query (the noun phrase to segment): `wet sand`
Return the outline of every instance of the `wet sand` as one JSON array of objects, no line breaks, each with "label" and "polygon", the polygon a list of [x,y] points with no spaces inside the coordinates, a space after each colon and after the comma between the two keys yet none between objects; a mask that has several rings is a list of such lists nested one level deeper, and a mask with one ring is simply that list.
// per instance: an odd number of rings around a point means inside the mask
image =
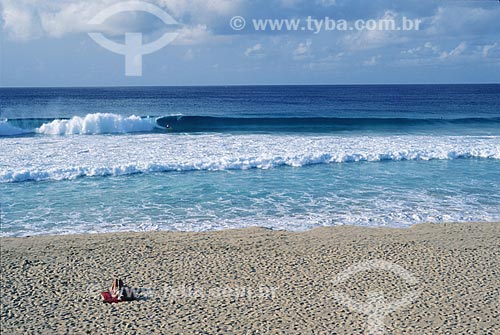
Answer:
[{"label": "wet sand", "polygon": [[[2,334],[260,334],[364,334],[367,330],[384,332],[388,334],[500,334],[500,223],[464,223],[460,224],[419,225],[406,229],[344,227],[322,228],[302,233],[296,233],[255,228],[202,233],[157,232],[114,234],[51,236],[1,239],[1,322]],[[123,278],[128,285],[141,290],[138,301],[106,304],[101,301],[100,292],[107,289],[115,276]]]}]

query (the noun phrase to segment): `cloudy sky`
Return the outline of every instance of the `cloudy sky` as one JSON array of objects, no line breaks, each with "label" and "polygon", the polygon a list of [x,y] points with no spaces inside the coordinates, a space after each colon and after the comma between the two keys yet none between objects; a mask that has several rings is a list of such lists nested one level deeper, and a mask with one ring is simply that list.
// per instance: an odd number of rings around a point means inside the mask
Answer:
[{"label": "cloudy sky", "polygon": [[[178,24],[168,26],[157,17],[145,12],[129,11],[112,15],[97,26],[89,23],[97,14],[117,3],[126,1],[106,0],[0,0],[0,85],[5,86],[97,86],[120,85],[229,85],[252,84],[327,84],[380,83],[467,83],[500,82],[500,1],[493,0],[265,0],[146,0],[171,16]],[[142,57],[142,77],[125,76],[125,57],[105,49],[88,37],[90,32],[100,32],[113,42],[124,44],[124,33],[143,33],[143,43],[154,41],[166,33],[178,34],[173,42],[156,52]],[[309,31],[305,25],[309,16],[317,21],[327,17],[338,22],[344,21],[351,27],[356,20],[392,19],[399,25],[403,17],[421,20],[419,30],[404,31],[370,30],[333,30]],[[300,25],[296,31],[257,31],[252,23],[257,19],[300,20]],[[246,26],[240,30],[231,29],[230,22],[235,15],[246,19]]]}]

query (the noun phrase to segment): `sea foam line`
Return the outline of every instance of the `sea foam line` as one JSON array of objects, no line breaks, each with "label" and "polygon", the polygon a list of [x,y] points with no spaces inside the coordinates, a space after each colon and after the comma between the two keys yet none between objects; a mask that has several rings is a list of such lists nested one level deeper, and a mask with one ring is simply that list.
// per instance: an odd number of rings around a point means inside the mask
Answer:
[{"label": "sea foam line", "polygon": [[262,134],[244,134],[240,135],[224,134],[185,134],[171,135],[163,132],[118,136],[99,135],[87,136],[58,136],[3,138],[0,142],[0,182],[5,182],[73,179],[78,177],[128,175],[132,174],[177,171],[214,171],[276,168],[283,166],[301,167],[316,164],[324,164],[358,162],[451,160],[456,159],[500,159],[500,136],[424,136],[420,135],[388,136],[317,136]]},{"label": "sea foam line", "polygon": [[448,160],[472,158],[493,159],[500,159],[500,155],[489,152],[482,152],[478,150],[467,152],[454,151],[437,153],[410,151],[405,151],[385,153],[351,153],[298,155],[285,157],[247,157],[222,159],[216,158],[190,162],[174,162],[165,164],[149,163],[127,164],[108,166],[74,166],[58,168],[52,168],[44,170],[38,169],[23,169],[15,171],[9,170],[0,172],[0,183],[11,182],[54,180],[70,180],[82,177],[102,177],[179,171],[214,171],[260,169],[268,169],[286,166],[298,168],[313,165],[321,164],[388,161],[411,161]]}]

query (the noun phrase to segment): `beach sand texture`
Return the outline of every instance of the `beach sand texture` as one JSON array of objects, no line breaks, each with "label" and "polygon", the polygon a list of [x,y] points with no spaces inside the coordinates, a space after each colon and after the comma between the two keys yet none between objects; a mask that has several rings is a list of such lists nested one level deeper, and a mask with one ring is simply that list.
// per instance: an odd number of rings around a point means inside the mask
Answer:
[{"label": "beach sand texture", "polygon": [[[406,229],[343,227],[323,228],[297,233],[256,228],[199,233],[157,232],[87,235],[49,236],[1,239],[1,322],[2,334],[262,334],[363,334],[374,328],[389,334],[500,334],[500,223],[463,223],[459,224],[425,224]],[[137,301],[114,304],[104,304],[98,292],[108,289],[114,276],[123,278],[128,285],[143,289]],[[400,305],[391,306],[389,301],[403,301]]]}]

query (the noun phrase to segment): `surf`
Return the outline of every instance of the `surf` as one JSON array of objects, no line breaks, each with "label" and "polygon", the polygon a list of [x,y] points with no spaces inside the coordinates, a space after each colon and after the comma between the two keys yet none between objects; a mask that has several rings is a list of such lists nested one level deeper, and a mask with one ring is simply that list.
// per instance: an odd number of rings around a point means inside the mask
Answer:
[{"label": "surf", "polygon": [[150,132],[162,128],[156,124],[156,118],[147,116],[143,117],[134,115],[126,116],[110,113],[93,113],[82,116],[74,116],[70,118],[50,119],[37,118],[4,120],[0,122],[0,136],[11,136],[31,134],[54,135],[86,135],[109,134],[142,133]]},{"label": "surf", "polygon": [[[175,172],[248,170],[255,169],[265,170],[286,167],[303,168],[314,165],[411,161],[452,160],[466,160],[477,159],[500,160],[500,136],[347,136],[321,135],[309,136],[281,134],[180,134],[173,136],[146,133],[132,136],[109,136],[105,135],[85,136],[54,136],[46,138],[42,141],[37,137],[5,138],[0,141],[0,151],[5,164],[0,167],[0,183],[52,180],[71,180],[83,177],[102,177]],[[14,151],[10,150],[14,145],[18,149]]]},{"label": "surf", "polygon": [[500,117],[468,118],[445,119],[435,118],[372,118],[310,117],[222,117],[191,115],[140,116],[136,115],[125,116],[120,114],[110,113],[92,113],[87,115],[56,119],[36,118],[10,119],[0,121],[0,136],[23,136],[28,134],[51,135],[88,135],[142,133],[159,132],[178,133],[333,133],[370,131],[387,133],[394,132],[425,132],[442,131],[462,133],[472,132],[485,134],[498,132],[500,128]]},{"label": "surf", "polygon": [[121,133],[144,132],[151,132],[155,127],[155,120],[150,118],[144,118],[134,115],[127,117],[115,114],[107,113],[98,113],[94,114],[89,114],[84,117],[75,116],[68,120],[55,120],[49,123],[44,124],[35,130],[38,134],[59,135],[92,134],[106,134]]}]

